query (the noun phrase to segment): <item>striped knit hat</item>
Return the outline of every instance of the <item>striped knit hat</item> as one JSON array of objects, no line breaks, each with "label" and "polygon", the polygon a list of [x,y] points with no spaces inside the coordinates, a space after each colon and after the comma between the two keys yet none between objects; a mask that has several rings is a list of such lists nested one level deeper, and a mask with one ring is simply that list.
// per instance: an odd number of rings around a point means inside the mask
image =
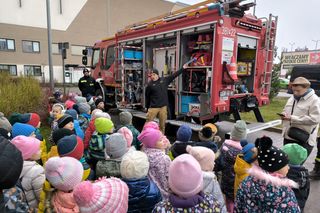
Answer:
[{"label": "striped knit hat", "polygon": [[82,213],[98,213],[109,212],[126,213],[128,208],[128,190],[129,192],[128,186],[124,182],[117,178],[110,178],[106,179],[102,178],[97,181],[93,183],[86,181],[82,182],[75,187],[73,193],[74,198]]},{"label": "striped knit hat", "polygon": [[45,167],[45,175],[49,182],[57,189],[66,192],[73,190],[74,187],[81,182],[83,174],[83,167],[81,163],[79,161],[72,157],[52,157],[46,162]]}]

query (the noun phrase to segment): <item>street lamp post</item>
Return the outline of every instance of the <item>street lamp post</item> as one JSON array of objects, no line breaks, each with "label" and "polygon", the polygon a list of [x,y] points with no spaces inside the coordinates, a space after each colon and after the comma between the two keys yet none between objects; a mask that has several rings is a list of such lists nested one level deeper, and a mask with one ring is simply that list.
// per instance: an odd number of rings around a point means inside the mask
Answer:
[{"label": "street lamp post", "polygon": [[294,42],[290,42],[289,44],[291,47],[291,53],[293,49],[293,46],[296,44]]},{"label": "street lamp post", "polygon": [[52,56],[52,46],[51,29],[51,23],[50,6],[50,0],[46,0],[46,4],[47,18],[47,25],[48,43],[48,56],[49,68],[50,84],[50,88],[53,93],[54,87],[54,78],[53,73]]},{"label": "street lamp post", "polygon": [[315,46],[315,51],[317,51],[318,43],[320,40],[311,40],[316,43]]}]

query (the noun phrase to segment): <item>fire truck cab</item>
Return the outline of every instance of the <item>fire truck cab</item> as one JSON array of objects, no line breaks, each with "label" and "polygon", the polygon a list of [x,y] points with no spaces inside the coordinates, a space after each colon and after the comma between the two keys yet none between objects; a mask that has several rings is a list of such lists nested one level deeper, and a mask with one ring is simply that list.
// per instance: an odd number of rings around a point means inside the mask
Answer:
[{"label": "fire truck cab", "polygon": [[253,3],[241,5],[242,0],[237,0],[224,3],[213,1],[206,1],[172,13],[150,19],[146,21],[129,26],[122,30],[118,31],[114,37],[96,42],[93,47],[92,66],[93,77],[99,80],[101,88],[98,92],[105,100],[106,105],[110,107],[130,108],[138,110],[143,109],[145,105],[144,93],[152,69],[156,68],[159,72],[160,77],[165,77],[177,71],[185,63],[191,59],[196,58],[183,73],[170,84],[168,90],[169,103],[168,110],[169,119],[192,118],[195,122],[204,123],[217,121],[222,114],[232,114],[236,120],[241,119],[239,112],[253,110],[259,122],[264,122],[259,110],[259,106],[268,104],[272,70],[273,53],[276,34],[277,18],[270,14],[269,18],[259,19],[252,15],[243,13],[253,7]]}]

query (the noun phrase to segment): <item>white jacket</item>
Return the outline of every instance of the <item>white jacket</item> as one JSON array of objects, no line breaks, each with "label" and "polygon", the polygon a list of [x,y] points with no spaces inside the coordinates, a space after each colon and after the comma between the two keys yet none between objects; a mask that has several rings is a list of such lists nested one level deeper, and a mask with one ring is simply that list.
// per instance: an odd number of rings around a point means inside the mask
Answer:
[{"label": "white jacket", "polygon": [[226,213],[227,211],[223,195],[221,190],[220,185],[214,172],[204,172],[203,170],[203,191],[204,193],[213,195],[214,199],[218,201],[221,207],[221,211],[222,213]]},{"label": "white jacket", "polygon": [[42,191],[42,187],[45,180],[45,177],[44,168],[34,161],[24,161],[23,165],[22,174],[21,172],[20,178],[22,178],[22,186],[26,195],[26,198],[30,207],[35,208],[37,209],[40,198],[40,192]]},{"label": "white jacket", "polygon": [[[316,144],[317,135],[320,121],[320,102],[319,98],[315,93],[312,88],[309,93],[302,97],[301,97],[299,101],[296,101],[293,96],[288,99],[287,103],[284,108],[284,112],[291,115],[291,121],[283,121],[283,129],[282,134],[284,138],[292,140],[287,134],[291,122],[291,126],[299,128],[304,130],[310,133],[312,132],[309,138],[308,143],[309,145],[313,146],[317,145]],[[294,109],[292,115],[291,114],[292,109],[294,101],[295,101]]]}]

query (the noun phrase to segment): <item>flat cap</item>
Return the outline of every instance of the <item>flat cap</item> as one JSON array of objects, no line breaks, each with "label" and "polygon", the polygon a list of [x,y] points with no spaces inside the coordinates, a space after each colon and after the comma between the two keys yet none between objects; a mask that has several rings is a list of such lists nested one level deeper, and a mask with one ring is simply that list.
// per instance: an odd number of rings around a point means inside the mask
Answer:
[{"label": "flat cap", "polygon": [[309,82],[306,78],[302,77],[299,77],[295,78],[295,80],[290,84],[295,85],[306,85],[310,86],[311,85],[310,80]]}]

